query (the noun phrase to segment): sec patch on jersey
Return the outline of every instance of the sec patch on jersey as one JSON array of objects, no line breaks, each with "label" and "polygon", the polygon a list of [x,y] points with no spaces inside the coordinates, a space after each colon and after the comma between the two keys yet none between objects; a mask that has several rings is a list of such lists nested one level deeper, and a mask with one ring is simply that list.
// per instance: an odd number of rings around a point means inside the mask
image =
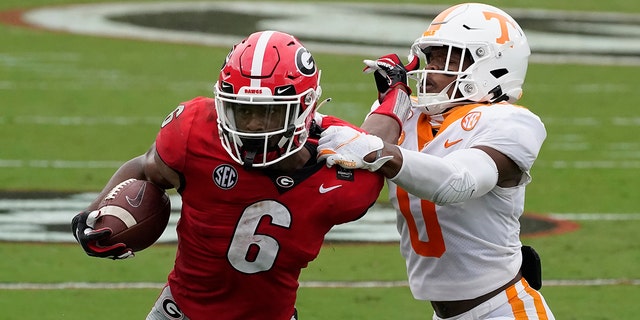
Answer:
[{"label": "sec patch on jersey", "polygon": [[140,251],[147,248],[157,241],[167,227],[171,209],[170,199],[163,189],[150,182],[142,180],[130,179],[119,184],[108,193],[99,205],[99,215],[94,228],[98,229],[107,227],[112,230],[111,236],[105,240],[100,240],[98,244],[105,246],[121,243],[125,244],[135,252]]}]

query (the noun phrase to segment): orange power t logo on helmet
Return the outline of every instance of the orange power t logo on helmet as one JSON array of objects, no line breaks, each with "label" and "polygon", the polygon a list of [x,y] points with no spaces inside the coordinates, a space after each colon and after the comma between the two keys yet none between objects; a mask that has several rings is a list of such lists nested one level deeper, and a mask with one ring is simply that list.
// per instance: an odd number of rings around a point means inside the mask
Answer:
[{"label": "orange power t logo on helmet", "polygon": [[423,36],[432,36],[434,35],[436,31],[440,29],[441,25],[445,23],[445,20],[449,14],[457,8],[463,4],[458,4],[460,5],[453,6],[442,12],[437,16],[436,17],[429,26],[429,27],[423,34]]},{"label": "orange power t logo on helmet", "polygon": [[515,28],[516,28],[512,21],[503,15],[493,12],[487,12],[483,12],[486,20],[497,19],[500,25],[501,34],[500,37],[496,38],[496,43],[503,44],[510,40],[509,34],[507,26],[507,23],[511,24]]},{"label": "orange power t logo on helmet", "polygon": [[[496,38],[496,43],[503,44],[510,40],[507,23],[511,24],[515,29],[516,27],[511,20],[505,16],[495,12],[484,11],[483,13],[486,20],[496,19],[500,26],[501,33],[500,37]],[[429,36],[433,36],[441,27],[445,23],[446,23],[445,19],[450,15],[450,13],[459,7],[464,4],[453,6],[442,12],[433,20],[429,27],[422,35],[424,37]]]}]

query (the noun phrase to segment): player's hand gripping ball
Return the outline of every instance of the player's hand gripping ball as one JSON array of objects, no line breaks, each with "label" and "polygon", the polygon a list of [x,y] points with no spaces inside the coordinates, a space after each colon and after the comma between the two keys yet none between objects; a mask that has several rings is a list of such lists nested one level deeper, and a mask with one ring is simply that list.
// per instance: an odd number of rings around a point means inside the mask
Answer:
[{"label": "player's hand gripping ball", "polygon": [[134,252],[140,251],[149,247],[158,240],[168,225],[171,208],[170,200],[165,190],[148,181],[129,179],[114,187],[101,202],[98,209],[99,213],[93,230],[105,228],[111,229],[111,235],[107,238],[98,240],[98,245],[105,246],[111,246],[119,243],[123,243]]}]

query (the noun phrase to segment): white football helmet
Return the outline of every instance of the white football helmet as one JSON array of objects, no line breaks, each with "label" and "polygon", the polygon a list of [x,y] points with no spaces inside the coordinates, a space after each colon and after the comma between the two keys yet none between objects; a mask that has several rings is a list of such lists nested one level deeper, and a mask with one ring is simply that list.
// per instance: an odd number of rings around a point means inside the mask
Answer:
[{"label": "white football helmet", "polygon": [[224,148],[235,161],[247,167],[266,167],[284,159],[302,148],[308,137],[318,99],[321,94],[320,73],[310,52],[294,37],[285,33],[274,31],[255,32],[236,45],[229,54],[222,68],[214,90],[220,137]]},{"label": "white football helmet", "polygon": [[[418,56],[428,65],[430,48],[437,47],[448,48],[448,56],[443,70],[429,70],[429,68],[408,72],[408,77],[411,82],[416,81],[417,106],[424,113],[432,115],[439,114],[456,105],[467,104],[471,102],[492,102],[506,101],[513,103],[521,97],[523,84],[527,69],[530,49],[524,32],[513,18],[502,10],[489,5],[474,3],[465,3],[448,8],[439,14],[432,22],[424,33],[412,44],[411,53]],[[426,92],[427,80],[431,74],[445,74],[455,77],[452,83],[440,92]],[[448,70],[452,51],[462,52],[461,62],[470,55],[472,64],[463,70],[463,63],[455,70]],[[452,94],[447,93],[453,85],[454,89]]]}]

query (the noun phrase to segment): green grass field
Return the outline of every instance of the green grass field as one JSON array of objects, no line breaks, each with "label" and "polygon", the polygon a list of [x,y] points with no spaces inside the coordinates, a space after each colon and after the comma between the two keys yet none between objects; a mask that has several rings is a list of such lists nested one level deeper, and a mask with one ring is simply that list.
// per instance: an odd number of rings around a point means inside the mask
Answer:
[{"label": "green grass field", "polygon": [[[145,151],[153,140],[161,121],[177,104],[198,95],[208,95],[228,49],[85,36],[0,25],[0,191],[99,191],[119,164]],[[631,218],[620,220],[580,220],[577,232],[523,239],[525,243],[535,246],[542,256],[545,280],[577,280],[614,279],[616,285],[546,285],[542,290],[557,319],[635,319],[640,312],[637,300],[640,295],[640,254],[638,182],[640,178],[640,92],[637,87],[640,66],[627,66],[531,63],[521,103],[540,115],[547,127],[548,137],[533,170],[525,210],[543,214],[583,213],[594,214],[618,213]],[[0,284],[27,283],[37,284],[145,282],[162,283],[173,263],[174,246],[160,244],[138,254],[135,259],[118,262],[88,258],[74,244],[20,243],[0,243]],[[156,288],[137,289],[0,289],[0,319],[143,319],[160,291]],[[301,319],[431,319],[431,308],[427,303],[413,300],[407,287],[377,288],[300,288],[298,305]],[[303,272],[301,281],[406,281],[404,263],[395,244],[326,244],[318,259]],[[334,98],[321,112],[339,115],[358,124],[375,94],[371,78],[360,73],[363,58],[372,58],[364,52],[362,56],[343,56],[321,53],[313,55],[323,71],[323,97]],[[640,13],[640,3],[636,1],[487,1],[501,7]],[[98,1],[50,0],[3,0],[0,11],[28,7]],[[56,165],[56,161],[84,163],[90,161],[112,164],[72,168]]]}]

